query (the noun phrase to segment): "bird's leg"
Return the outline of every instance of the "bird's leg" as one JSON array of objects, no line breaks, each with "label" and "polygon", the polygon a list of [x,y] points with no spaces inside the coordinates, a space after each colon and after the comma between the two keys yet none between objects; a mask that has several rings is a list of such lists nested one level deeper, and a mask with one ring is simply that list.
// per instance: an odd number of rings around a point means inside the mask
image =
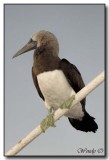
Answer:
[{"label": "bird's leg", "polygon": [[[41,124],[40,125],[41,128],[43,132],[45,132],[47,128],[51,126],[52,127],[56,127],[54,123],[54,111],[52,107],[47,106],[46,102],[45,101],[46,106],[48,109],[48,114],[46,118],[42,120]],[[70,109],[70,108],[72,105],[74,98],[75,100],[75,95],[73,95],[63,103],[60,108],[63,109]]]},{"label": "bird's leg", "polygon": [[54,112],[53,108],[49,108],[48,110],[48,114],[45,119],[42,120],[41,125],[40,125],[43,132],[45,132],[47,128],[51,126],[52,127],[56,127],[54,123]]},{"label": "bird's leg", "polygon": [[63,109],[70,109],[70,107],[71,107],[73,102],[75,98],[75,95],[73,95],[65,101],[61,106],[60,108]]},{"label": "bird's leg", "polygon": [[53,112],[53,108],[49,108],[48,111],[48,115],[52,114]]}]

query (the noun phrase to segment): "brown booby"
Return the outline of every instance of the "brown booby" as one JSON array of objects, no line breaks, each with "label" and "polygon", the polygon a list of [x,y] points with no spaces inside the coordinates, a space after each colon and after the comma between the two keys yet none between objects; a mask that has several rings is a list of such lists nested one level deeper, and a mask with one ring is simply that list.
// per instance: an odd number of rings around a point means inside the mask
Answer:
[{"label": "brown booby", "polygon": [[[34,49],[34,54],[33,58],[34,60],[32,70],[32,75],[34,83],[39,95],[43,100],[45,102],[45,106],[49,109],[52,108],[54,111],[58,109],[68,98],[76,93],[82,89],[85,85],[83,81],[82,77],[79,71],[75,65],[70,63],[68,60],[64,59],[60,59],[58,55],[59,53],[59,46],[58,41],[54,34],[50,32],[46,31],[43,30],[33,35],[29,42],[20,50],[13,56],[13,58],[33,49]],[[74,106],[72,108],[66,115],[68,118],[72,126],[78,130],[89,132],[91,131],[95,133],[98,128],[98,126],[94,120],[96,118],[94,118],[87,113],[85,109],[85,104],[86,98],[83,99],[83,100]]]}]

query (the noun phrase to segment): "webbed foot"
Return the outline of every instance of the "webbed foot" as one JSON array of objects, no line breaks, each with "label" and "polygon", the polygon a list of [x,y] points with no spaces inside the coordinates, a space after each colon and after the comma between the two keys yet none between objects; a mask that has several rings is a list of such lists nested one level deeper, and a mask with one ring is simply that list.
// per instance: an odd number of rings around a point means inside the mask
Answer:
[{"label": "webbed foot", "polygon": [[48,114],[46,118],[42,120],[41,125],[40,125],[43,132],[45,132],[47,128],[51,126],[52,127],[56,127],[54,123],[54,113],[52,108],[51,107],[48,111]]},{"label": "webbed foot", "polygon": [[75,98],[75,95],[73,95],[63,103],[60,108],[63,109],[70,109],[71,106]]}]

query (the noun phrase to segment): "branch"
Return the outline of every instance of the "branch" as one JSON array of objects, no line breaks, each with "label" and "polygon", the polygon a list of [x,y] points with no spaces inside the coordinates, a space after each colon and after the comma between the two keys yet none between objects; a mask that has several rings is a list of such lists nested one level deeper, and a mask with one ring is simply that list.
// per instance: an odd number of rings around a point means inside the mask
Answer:
[{"label": "branch", "polygon": [[[12,156],[15,155],[19,152],[27,145],[42,133],[43,133],[43,132],[39,124],[34,130],[29,133],[26,137],[21,140],[13,147],[4,155],[8,156]],[[83,99],[92,91],[101,84],[104,80],[104,71],[100,74],[87,85],[76,94],[75,95],[75,99],[74,99],[72,107]],[[68,112],[69,109],[62,109],[60,108],[56,110],[54,114],[54,121],[56,121],[61,118],[64,114]],[[49,126],[48,127],[49,129]]]}]

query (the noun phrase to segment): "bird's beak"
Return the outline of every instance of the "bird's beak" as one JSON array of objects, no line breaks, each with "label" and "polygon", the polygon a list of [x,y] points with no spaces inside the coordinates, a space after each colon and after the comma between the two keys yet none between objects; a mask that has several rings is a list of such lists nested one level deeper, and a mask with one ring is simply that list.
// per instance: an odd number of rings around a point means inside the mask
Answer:
[{"label": "bird's beak", "polygon": [[32,40],[32,38],[27,44],[16,53],[13,57],[14,58],[20,55],[33,49],[36,49],[37,42]]}]

